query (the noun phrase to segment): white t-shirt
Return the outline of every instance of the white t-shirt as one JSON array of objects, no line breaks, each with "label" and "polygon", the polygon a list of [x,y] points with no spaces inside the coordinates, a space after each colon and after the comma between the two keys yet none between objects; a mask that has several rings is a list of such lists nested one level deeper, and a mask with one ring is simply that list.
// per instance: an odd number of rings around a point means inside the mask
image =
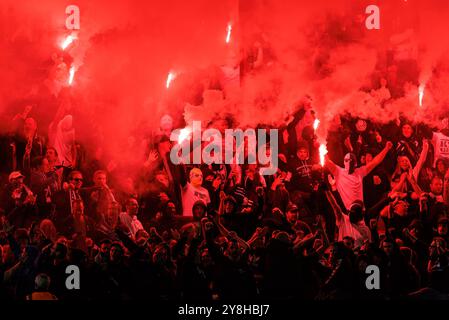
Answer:
[{"label": "white t-shirt", "polygon": [[434,168],[436,165],[436,161],[441,158],[444,158],[449,159],[449,137],[441,133],[438,133],[434,132],[433,135],[432,142],[434,149]]},{"label": "white t-shirt", "polygon": [[353,174],[348,174],[346,170],[336,165],[337,170],[335,179],[336,181],[336,187],[347,210],[349,210],[351,205],[354,201],[359,200],[363,201],[363,179],[366,175],[366,168],[365,166],[358,168],[356,168]]},{"label": "white t-shirt", "polygon": [[182,189],[182,198],[183,212],[183,216],[189,216],[189,217],[193,216],[192,208],[195,202],[199,200],[203,201],[206,205],[211,202],[208,190],[203,187],[194,187],[191,183],[187,183]]},{"label": "white t-shirt", "polygon": [[126,212],[121,212],[120,215],[120,222],[128,229],[130,234],[134,237],[139,230],[144,230],[144,229],[141,223],[138,219],[137,216],[131,216]]},{"label": "white t-shirt", "polygon": [[336,224],[338,228],[338,241],[343,241],[344,237],[348,236],[352,237],[355,241],[355,248],[361,247],[365,241],[371,241],[371,233],[369,229],[362,220],[356,225],[351,223],[348,215],[342,214],[342,218],[336,221]]},{"label": "white t-shirt", "polygon": [[57,125],[56,130],[54,137],[54,147],[58,154],[59,162],[65,166],[71,166],[74,160],[73,158],[72,147],[74,140],[75,131],[72,126],[72,116],[68,115],[62,119]]}]

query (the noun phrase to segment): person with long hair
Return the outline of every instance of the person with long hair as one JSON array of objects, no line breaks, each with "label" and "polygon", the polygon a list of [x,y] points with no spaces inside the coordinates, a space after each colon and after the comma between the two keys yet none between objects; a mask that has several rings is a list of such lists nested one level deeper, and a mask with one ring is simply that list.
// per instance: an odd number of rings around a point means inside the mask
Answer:
[{"label": "person with long hair", "polygon": [[429,145],[428,141],[424,139],[423,142],[423,148],[419,158],[414,168],[409,158],[405,155],[399,155],[397,159],[397,165],[391,179],[391,185],[392,191],[399,192],[405,192],[416,189],[419,174],[427,157],[427,154],[429,149]]}]

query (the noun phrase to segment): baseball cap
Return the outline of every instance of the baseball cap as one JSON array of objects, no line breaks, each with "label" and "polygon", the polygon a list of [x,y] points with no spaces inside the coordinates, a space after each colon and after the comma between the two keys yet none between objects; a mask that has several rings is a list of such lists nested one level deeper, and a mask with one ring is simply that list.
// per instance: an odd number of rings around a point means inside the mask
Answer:
[{"label": "baseball cap", "polygon": [[20,178],[21,177],[25,177],[19,172],[21,171],[14,171],[10,173],[9,178],[9,182],[10,182],[14,179]]},{"label": "baseball cap", "polygon": [[289,204],[287,207],[287,212],[290,211],[297,211],[299,210],[297,206],[298,205],[293,204]]}]

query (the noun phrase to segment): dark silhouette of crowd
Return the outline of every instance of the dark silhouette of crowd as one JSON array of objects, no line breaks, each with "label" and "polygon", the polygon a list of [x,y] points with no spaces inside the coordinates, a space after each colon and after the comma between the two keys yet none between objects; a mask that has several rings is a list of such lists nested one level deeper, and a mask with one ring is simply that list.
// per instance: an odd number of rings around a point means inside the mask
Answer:
[{"label": "dark silhouette of crowd", "polygon": [[[50,125],[48,132],[40,132],[31,107],[13,118],[13,129],[1,135],[0,266],[0,294],[2,299],[57,299],[62,300],[141,299],[203,301],[236,299],[241,300],[264,298],[278,300],[311,299],[325,300],[348,299],[447,299],[449,292],[448,242],[449,238],[448,202],[449,184],[449,136],[446,120],[440,129],[408,121],[406,117],[382,124],[348,115],[336,115],[328,130],[327,144],[329,152],[321,167],[318,139],[311,125],[316,116],[310,103],[304,102],[280,130],[279,141],[269,141],[279,147],[279,168],[274,176],[261,176],[257,164],[172,165],[169,157],[173,119],[167,115],[161,118],[161,127],[149,136],[133,136],[133,140],[149,142],[135,156],[133,163],[118,165],[104,156],[101,144],[92,152],[86,152],[83,144],[74,139],[71,115],[61,111]],[[68,265],[78,266],[81,277],[80,290],[69,290],[66,285]],[[380,274],[380,290],[368,290],[366,268],[371,265],[379,266]]]}]

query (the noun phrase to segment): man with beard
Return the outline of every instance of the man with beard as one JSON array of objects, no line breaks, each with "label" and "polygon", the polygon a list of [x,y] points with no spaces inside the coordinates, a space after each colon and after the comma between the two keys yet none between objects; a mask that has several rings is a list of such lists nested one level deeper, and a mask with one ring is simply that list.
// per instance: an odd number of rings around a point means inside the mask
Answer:
[{"label": "man with beard", "polygon": [[367,175],[382,162],[393,146],[391,142],[387,142],[384,148],[371,162],[364,166],[357,168],[357,161],[356,156],[352,153],[346,154],[344,160],[344,168],[339,167],[326,156],[326,160],[325,165],[335,177],[335,185],[347,210],[349,210],[352,204],[357,200],[363,201],[363,178]]},{"label": "man with beard", "polygon": [[[21,169],[24,170],[29,170],[31,159],[38,156],[43,156],[45,145],[44,138],[38,135],[37,132],[38,127],[35,119],[27,116],[31,110],[31,106],[27,106],[22,116],[16,116],[13,120],[15,128],[15,134],[12,142],[13,154],[15,165],[15,170]],[[24,171],[25,175],[29,172]]]}]

